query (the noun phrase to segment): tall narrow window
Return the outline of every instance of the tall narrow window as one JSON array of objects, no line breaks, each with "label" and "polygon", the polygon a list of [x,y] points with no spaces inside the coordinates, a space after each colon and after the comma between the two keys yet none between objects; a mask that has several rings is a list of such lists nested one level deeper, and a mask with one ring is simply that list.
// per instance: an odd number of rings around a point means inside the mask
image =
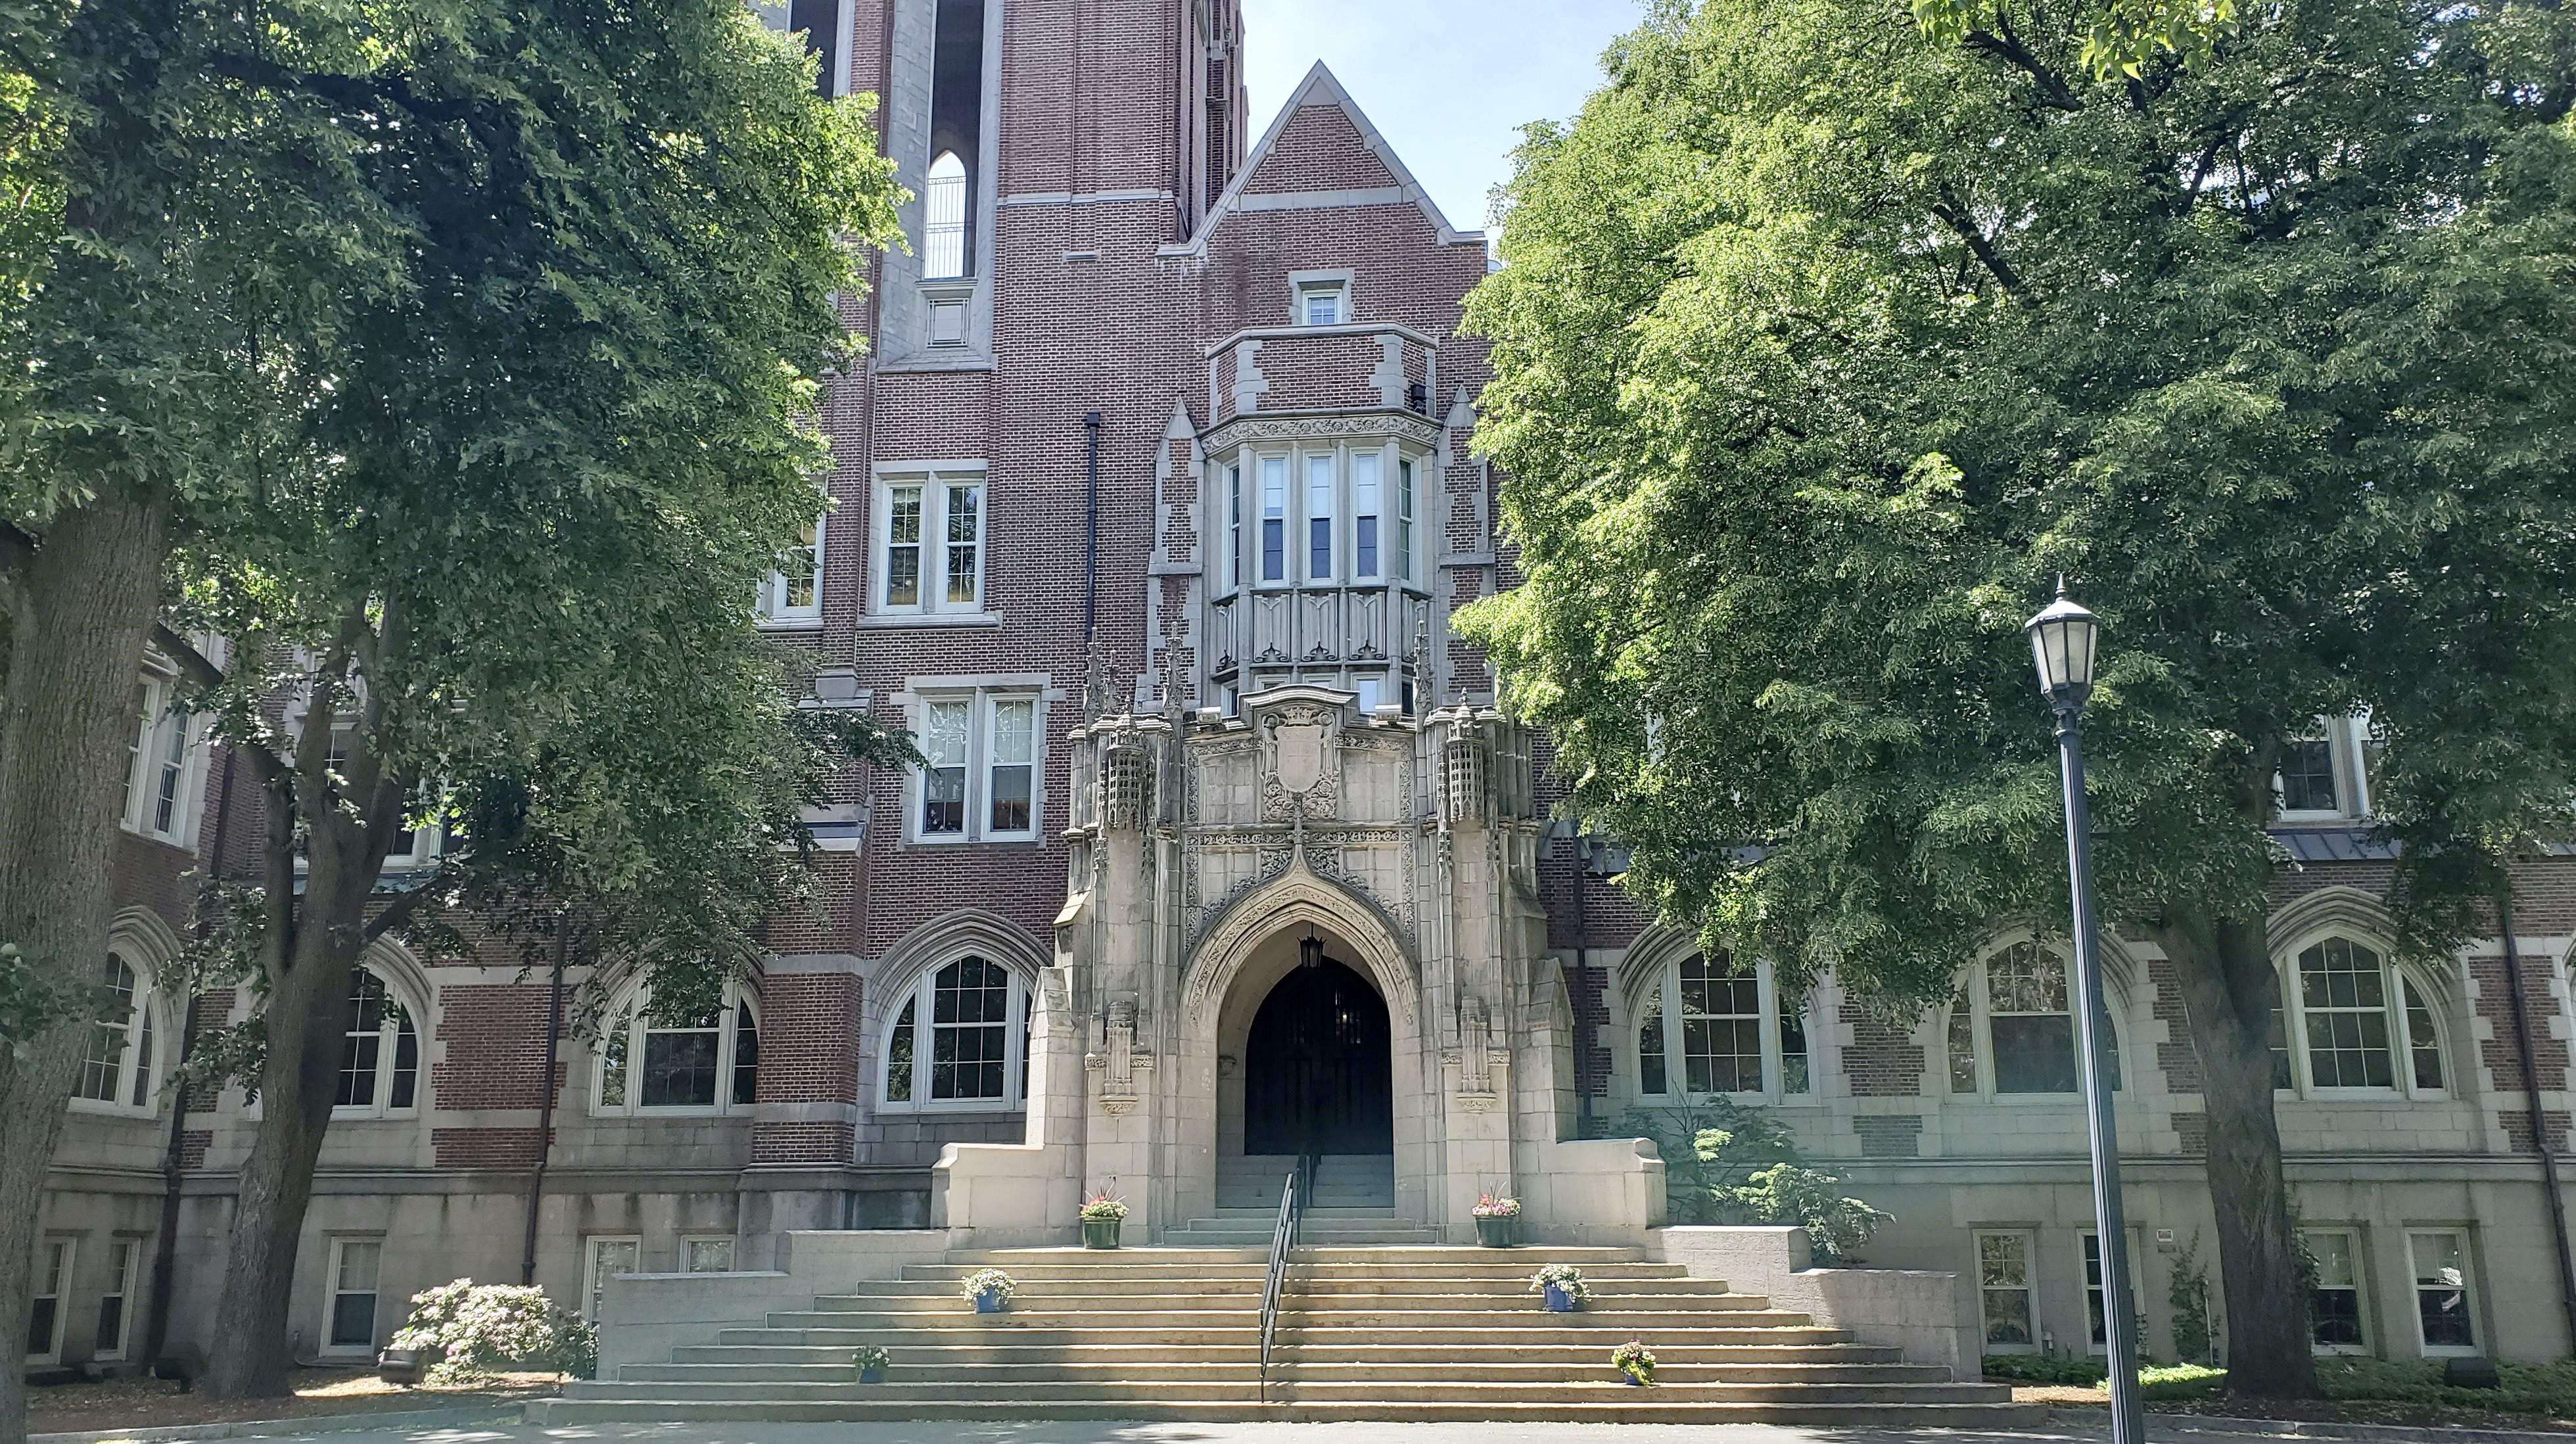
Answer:
[{"label": "tall narrow window", "polygon": [[954,607],[973,608],[980,602],[981,485],[953,484],[946,487],[946,508],[945,601]]},{"label": "tall narrow window", "polygon": [[105,960],[101,980],[113,1000],[105,1015],[93,1022],[74,1096],[87,1101],[137,1109],[150,1106],[154,1042],[151,1028],[149,986],[123,957],[111,951]]},{"label": "tall narrow window", "polygon": [[146,682],[135,687],[136,725],[129,743],[128,783],[123,818],[127,827],[165,841],[177,842],[186,820],[189,763],[195,728],[193,716],[169,706],[169,689],[163,684]]},{"label": "tall narrow window", "polygon": [[2299,958],[2300,987],[2311,1082],[2314,1087],[2395,1087],[2382,959],[2371,950],[2339,937],[2305,950]]},{"label": "tall narrow window", "polygon": [[942,152],[929,167],[924,195],[923,276],[931,280],[959,278],[966,273],[967,170],[955,151]]},{"label": "tall narrow window", "polygon": [[[936,0],[933,13],[928,152],[934,159],[927,175],[929,193],[925,210],[924,278],[934,280],[972,276],[979,268],[975,231],[976,179],[982,164],[980,130],[985,97],[986,0]],[[932,200],[943,178],[943,166],[953,181],[954,208],[945,213],[953,242],[946,253],[932,251],[933,226],[942,215]]]},{"label": "tall narrow window", "polygon": [[[2107,1353],[2103,1275],[2099,1235],[2088,1231],[2081,1235],[2090,1346],[2093,1352]],[[2133,1265],[2128,1293],[2133,1319],[2140,1323],[2139,1334],[2143,1338],[2142,1315],[2139,1311],[2138,1298]]]},{"label": "tall narrow window", "polygon": [[605,1285],[612,1277],[640,1272],[640,1239],[632,1236],[593,1236],[586,1239],[586,1259],[585,1317],[595,1323],[601,1320]]},{"label": "tall narrow window", "polygon": [[1228,577],[1230,585],[1240,586],[1243,580],[1244,561],[1243,546],[1243,503],[1241,466],[1229,467],[1227,501],[1227,533]]},{"label": "tall narrow window", "polygon": [[137,1283],[138,1240],[121,1238],[110,1241],[108,1290],[100,1299],[94,1357],[101,1360],[119,1360],[125,1356],[130,1320],[130,1303]]},{"label": "tall narrow window", "polygon": [[1668,1091],[1664,1028],[1663,990],[1659,982],[1650,993],[1640,1017],[1638,1036],[1640,1071],[1640,1092],[1649,1095],[1662,1095]]},{"label": "tall narrow window", "polygon": [[1803,996],[1792,999],[1784,995],[1778,1005],[1778,1025],[1781,1062],[1781,1090],[1782,1094],[1801,1095],[1810,1092],[1810,1063],[1805,1024],[1807,998]]},{"label": "tall narrow window", "polygon": [[2466,1235],[2456,1230],[2412,1231],[2408,1235],[2422,1343],[2426,1353],[2458,1354],[2475,1352],[2477,1332],[2473,1318]]},{"label": "tall narrow window", "polygon": [[924,756],[922,834],[927,835],[959,834],[964,831],[970,701],[935,701],[928,705],[921,749]]},{"label": "tall narrow window", "polygon": [[178,813],[183,801],[183,787],[193,719],[186,712],[176,712],[166,721],[154,780],[151,829],[156,834],[167,836],[177,831]]},{"label": "tall narrow window", "polygon": [[998,699],[992,704],[989,758],[989,833],[1026,833],[1031,829],[1035,702],[1029,699]]},{"label": "tall narrow window", "polygon": [[758,1033],[756,1020],[745,999],[736,1003],[734,1051],[732,1070],[731,1101],[738,1106],[751,1106],[757,1101],[758,1054]]},{"label": "tall narrow window", "polygon": [[1380,456],[1375,453],[1355,453],[1352,460],[1354,579],[1375,579],[1379,574]]},{"label": "tall narrow window", "polygon": [[885,575],[885,604],[891,608],[916,608],[922,602],[922,486],[900,485],[889,489]]},{"label": "tall narrow window", "polygon": [[1761,1015],[1758,980],[1749,973],[1728,975],[1723,960],[1714,961],[1701,954],[1682,963],[1680,972],[1683,1051],[1686,1086],[1692,1093],[1761,1092]]},{"label": "tall narrow window", "polygon": [[52,1362],[59,1358],[63,1341],[64,1296],[70,1284],[75,1240],[63,1238],[46,1238],[38,1246],[31,1284],[31,1306],[26,1350],[29,1361]]},{"label": "tall narrow window", "polygon": [[374,1344],[382,1245],[380,1240],[339,1239],[332,1243],[326,1351],[369,1351]]},{"label": "tall narrow window", "polygon": [[788,31],[803,34],[808,50],[816,57],[817,69],[815,87],[818,94],[828,98],[840,94],[838,58],[841,34],[841,0],[790,0],[788,7]]},{"label": "tall narrow window", "polygon": [[1987,961],[1987,992],[1994,1049],[1995,1088],[1998,1093],[2064,1093],[2077,1091],[2075,1047],[2063,960],[2050,951],[2026,942],[2013,945]]},{"label": "tall narrow window", "polygon": [[907,999],[898,1018],[887,1049],[886,1101],[900,1103],[913,1101],[917,1054],[915,1036],[918,1007],[916,999]]},{"label": "tall narrow window", "polygon": [[2310,1230],[2301,1232],[2300,1241],[2314,1266],[2309,1316],[2313,1348],[2320,1353],[2361,1352],[2367,1347],[2360,1294],[2358,1252],[2354,1233],[2338,1230]]},{"label": "tall narrow window", "polygon": [[1310,579],[1323,580],[1333,577],[1333,535],[1335,516],[1335,459],[1329,455],[1308,456],[1306,513],[1309,523]]},{"label": "tall narrow window", "polygon": [[1415,575],[1416,462],[1412,458],[1398,458],[1397,573],[1403,580],[1412,581]]},{"label": "tall narrow window", "polygon": [[1985,1352],[2035,1353],[2039,1342],[2033,1321],[2032,1237],[2025,1232],[1978,1232],[1972,1235],[1976,1253]]},{"label": "tall narrow window", "polygon": [[351,1012],[344,1039],[343,1056],[334,1103],[336,1111],[380,1114],[413,1108],[418,1066],[418,1035],[406,1011],[375,973],[361,966],[352,976],[349,1005]]},{"label": "tall narrow window", "polygon": [[2399,980],[2404,1006],[2409,1050],[2415,1084],[2418,1090],[2431,1092],[2443,1090],[2444,1072],[2434,1016],[2412,980],[2401,975]]},{"label": "tall narrow window", "polygon": [[1963,987],[1951,1004],[1945,1032],[1945,1045],[1950,1092],[1973,1094],[1979,1091],[1979,1072],[1976,1055],[1974,1005],[1969,991]]},{"label": "tall narrow window", "polygon": [[1261,578],[1266,581],[1284,580],[1284,538],[1285,524],[1286,462],[1284,458],[1264,458],[1261,463],[1262,487],[1262,563]]}]

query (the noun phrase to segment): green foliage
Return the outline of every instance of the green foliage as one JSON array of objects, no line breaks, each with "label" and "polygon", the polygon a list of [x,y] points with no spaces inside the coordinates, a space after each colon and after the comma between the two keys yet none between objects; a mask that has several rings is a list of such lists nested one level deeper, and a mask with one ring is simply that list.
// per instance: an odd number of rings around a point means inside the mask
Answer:
[{"label": "green foliage", "polygon": [[1858,1253],[1887,1214],[1838,1191],[1839,1177],[1804,1167],[1787,1130],[1757,1110],[1721,1098],[1668,1108],[1632,1110],[1622,1122],[1628,1133],[1653,1140],[1665,1162],[1669,1215],[1675,1223],[1721,1223],[1801,1226],[1807,1230],[1816,1264],[1827,1267],[1858,1262]]},{"label": "green foliage", "polygon": [[[2235,31],[2235,0],[2113,0],[2080,8],[2071,23],[2080,25],[2084,43],[2078,58],[2084,70],[2098,81],[2116,73],[2136,79],[2161,51],[2188,63],[2207,64],[2217,42]],[[2045,31],[2048,21],[2033,7],[2000,0],[1988,5],[1977,0],[1912,0],[1911,10],[1926,36],[1937,41],[1995,50],[2017,43],[2022,32]]]},{"label": "green foliage", "polygon": [[1990,1355],[1981,1357],[1981,1373],[1985,1378],[2051,1385],[2088,1385],[2100,1382],[2107,1376],[2107,1361],[2092,1357],[2060,1357],[2045,1355]]},{"label": "green foliage", "polygon": [[2199,1237],[2196,1231],[2191,1241],[2180,1248],[2172,1263],[2168,1295],[2173,1340],[2178,1358],[2183,1363],[2215,1364],[2217,1358],[2215,1329],[2210,1308],[2210,1290],[2206,1267],[2198,1258]]},{"label": "green foliage", "polygon": [[473,1283],[468,1277],[414,1294],[412,1312],[390,1341],[390,1348],[430,1350],[439,1356],[426,1377],[438,1383],[472,1382],[506,1371],[566,1373],[578,1378],[590,1378],[596,1367],[596,1326],[551,1302],[541,1287]]},{"label": "green foliage", "polygon": [[1529,1280],[1528,1293],[1543,1294],[1549,1287],[1554,1287],[1576,1300],[1589,1300],[1591,1292],[1578,1267],[1570,1264],[1550,1264],[1541,1267]]},{"label": "green foliage", "polygon": [[2019,627],[2061,569],[2106,621],[2104,676],[2087,716],[2100,894],[2108,923],[2263,914],[2274,759],[2318,717],[2370,708],[2380,813],[2407,842],[2401,897],[2427,944],[2458,928],[2488,843],[2562,831],[2576,780],[2576,597],[2566,484],[2576,448],[2576,131],[2576,17],[2526,6],[2454,10],[2382,0],[2302,0],[2244,21],[2203,66],[2091,83],[2065,25],[2024,32],[2017,57],[1929,43],[1904,19],[1825,0],[1719,0],[1666,12],[1612,50],[1610,79],[1572,126],[1534,129],[1520,151],[1501,269],[1476,290],[1468,319],[1496,343],[1478,445],[1507,469],[1502,511],[1529,582],[1470,611],[1462,624],[1492,649],[1515,710],[1550,729],[1575,809],[1634,848],[1629,886],[1663,913],[1801,979],[1825,969],[1899,1014],[1938,1000],[2000,919],[2066,926],[2055,754]]},{"label": "green foliage", "polygon": [[13,1059],[23,1059],[31,1042],[65,1022],[100,1016],[111,1005],[113,995],[99,985],[70,983],[53,970],[30,964],[16,943],[0,943],[0,1050]]},{"label": "green foliage", "polygon": [[2544,1415],[2553,1419],[2576,1419],[2576,1359],[2540,1364],[2498,1360],[2500,1389],[2464,1389],[2444,1385],[2442,1360],[2387,1361],[2362,1359],[2320,1360],[2317,1373],[2323,1394],[2335,1399],[2396,1401],[2445,1408],[2498,1410]]},{"label": "green foliage", "polygon": [[[2222,1368],[2186,1362],[2169,1366],[2141,1367],[2137,1376],[2143,1398],[2157,1401],[2212,1397],[2224,1387],[2228,1372]],[[2107,1394],[2110,1384],[2106,1377],[2098,1386]]]}]

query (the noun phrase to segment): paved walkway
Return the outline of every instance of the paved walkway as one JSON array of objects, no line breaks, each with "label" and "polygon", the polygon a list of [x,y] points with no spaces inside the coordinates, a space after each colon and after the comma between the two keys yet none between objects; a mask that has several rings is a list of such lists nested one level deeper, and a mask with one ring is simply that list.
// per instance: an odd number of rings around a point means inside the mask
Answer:
[{"label": "paved walkway", "polygon": [[[2055,1425],[2025,1430],[1881,1431],[1754,1425],[1379,1423],[969,1422],[790,1424],[616,1424],[546,1427],[518,1425],[268,1435],[273,1444],[308,1438],[316,1444],[2098,1444],[2108,1436],[2107,1416],[2099,1425]],[[2155,1444],[2239,1444],[2284,1438],[2278,1426],[2251,1425],[2245,1434],[2219,1427],[2181,1426],[2150,1416],[2149,1433]],[[2486,1435],[2473,1431],[2369,1429],[2334,1433],[2377,1441],[2509,1439],[2532,1436]]]}]

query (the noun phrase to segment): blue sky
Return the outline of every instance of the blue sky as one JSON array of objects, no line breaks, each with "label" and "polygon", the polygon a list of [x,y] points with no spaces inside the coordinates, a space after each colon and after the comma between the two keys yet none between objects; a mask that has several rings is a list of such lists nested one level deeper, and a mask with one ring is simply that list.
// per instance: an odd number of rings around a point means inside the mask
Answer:
[{"label": "blue sky", "polygon": [[1537,118],[1570,118],[1599,81],[1598,56],[1612,38],[1635,25],[1643,12],[1635,0],[1243,0],[1253,138],[1264,133],[1290,91],[1317,59],[1325,61],[1458,229],[1482,228],[1488,187],[1508,178],[1508,156],[1520,125]]}]

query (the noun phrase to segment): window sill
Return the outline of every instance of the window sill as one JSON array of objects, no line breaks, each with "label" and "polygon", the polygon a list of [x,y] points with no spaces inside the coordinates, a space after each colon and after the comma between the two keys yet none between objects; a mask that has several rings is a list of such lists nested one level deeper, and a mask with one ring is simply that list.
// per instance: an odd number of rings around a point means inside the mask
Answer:
[{"label": "window sill", "polygon": [[158,1117],[157,1108],[142,1108],[93,1099],[75,1097],[67,1101],[68,1111],[93,1117],[150,1120]]},{"label": "window sill", "polygon": [[1009,848],[1038,846],[1042,840],[1037,834],[1004,837],[910,837],[902,841],[899,848],[949,849],[983,847]]},{"label": "window sill", "polygon": [[819,616],[808,618],[784,618],[759,620],[756,625],[758,630],[765,633],[794,632],[815,632],[823,629],[823,620]]},{"label": "window sill", "polygon": [[997,613],[977,611],[973,612],[941,612],[916,614],[894,613],[869,614],[860,619],[859,626],[863,629],[935,628],[948,627],[1001,627],[1004,619]]},{"label": "window sill", "polygon": [[879,1102],[873,1106],[872,1113],[881,1118],[932,1116],[947,1117],[970,1116],[1010,1117],[1025,1114],[1025,1102],[1002,1103],[983,1100],[959,1100],[927,1103],[901,1103]]}]

